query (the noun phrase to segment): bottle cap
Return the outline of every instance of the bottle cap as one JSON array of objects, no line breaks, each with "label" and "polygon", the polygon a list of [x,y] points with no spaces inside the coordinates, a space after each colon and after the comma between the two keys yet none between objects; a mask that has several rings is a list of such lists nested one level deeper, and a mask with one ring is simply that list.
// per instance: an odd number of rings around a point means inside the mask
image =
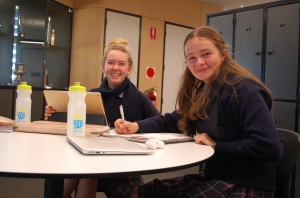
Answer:
[{"label": "bottle cap", "polygon": [[86,87],[80,86],[80,82],[75,82],[75,86],[71,86],[69,87],[69,91],[73,91],[86,92]]},{"label": "bottle cap", "polygon": [[32,90],[32,87],[26,84],[28,83],[24,81],[23,80],[22,84],[17,86],[17,89],[22,90]]}]

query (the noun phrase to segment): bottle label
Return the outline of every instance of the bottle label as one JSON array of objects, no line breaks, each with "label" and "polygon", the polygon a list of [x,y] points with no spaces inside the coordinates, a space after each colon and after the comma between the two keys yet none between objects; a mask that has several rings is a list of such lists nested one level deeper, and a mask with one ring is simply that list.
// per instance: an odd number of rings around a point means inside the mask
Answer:
[{"label": "bottle label", "polygon": [[20,122],[25,121],[26,113],[25,112],[25,108],[22,106],[20,106],[17,110],[17,115],[18,119],[17,117],[19,123],[19,121],[22,121]]},{"label": "bottle label", "polygon": [[73,116],[73,132],[83,132],[83,128],[82,128],[84,123],[83,122],[83,117],[80,112],[77,112],[75,116]]}]

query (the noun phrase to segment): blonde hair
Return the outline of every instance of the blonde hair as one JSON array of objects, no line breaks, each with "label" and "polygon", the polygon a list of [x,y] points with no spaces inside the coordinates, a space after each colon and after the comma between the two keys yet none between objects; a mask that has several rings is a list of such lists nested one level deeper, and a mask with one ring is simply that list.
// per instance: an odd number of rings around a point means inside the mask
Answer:
[{"label": "blonde hair", "polygon": [[107,54],[112,50],[119,50],[125,52],[127,54],[128,58],[129,67],[132,67],[133,65],[133,61],[132,56],[130,52],[130,49],[128,45],[128,41],[121,38],[116,38],[112,39],[104,50],[104,53],[102,59],[102,64],[104,65],[107,58]]},{"label": "blonde hair", "polygon": [[[204,87],[204,82],[194,77],[190,70],[186,66],[186,68],[181,79],[180,86],[176,101],[176,104],[178,104],[179,110],[176,111],[183,117],[178,121],[178,127],[182,132],[186,133],[187,123],[188,119],[194,120],[198,119],[202,119],[206,120],[209,119],[209,112],[207,112],[208,107],[210,98],[210,93],[215,90],[212,89],[213,83],[217,81],[223,84],[231,85],[233,89],[233,94],[237,99],[237,95],[233,85],[240,82],[245,78],[250,79],[254,81],[263,87],[272,99],[273,99],[271,92],[261,81],[254,76],[246,69],[241,66],[230,57],[227,51],[227,45],[221,35],[217,31],[212,28],[208,26],[202,26],[189,33],[185,39],[183,47],[185,48],[187,42],[196,37],[200,37],[205,38],[211,41],[218,49],[221,54],[225,52],[226,56],[220,68],[219,77],[216,73]],[[233,79],[228,80],[230,75],[235,75],[237,76]],[[201,93],[196,93],[201,86],[202,88]]]}]

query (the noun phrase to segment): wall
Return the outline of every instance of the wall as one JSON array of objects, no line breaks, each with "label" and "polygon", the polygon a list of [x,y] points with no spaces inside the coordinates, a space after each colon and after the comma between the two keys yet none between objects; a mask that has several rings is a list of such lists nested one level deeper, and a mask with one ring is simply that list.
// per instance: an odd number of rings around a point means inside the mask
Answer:
[{"label": "wall", "polygon": [[[70,74],[70,86],[77,81],[86,86],[88,90],[99,86],[101,82],[101,68],[100,61],[103,50],[103,46],[105,11],[106,8],[142,16],[141,36],[140,57],[140,63],[136,64],[139,65],[139,74],[138,89],[143,92],[149,88],[154,87],[158,90],[157,95],[157,109],[160,110],[161,104],[161,97],[163,69],[164,29],[165,22],[191,27],[195,27],[206,24],[206,14],[222,11],[222,8],[196,0],[105,0],[73,0],[73,6],[74,10],[73,21],[72,40]],[[155,67],[155,79],[146,79],[146,67]],[[150,40],[149,35],[150,27],[155,27],[157,32],[157,36],[156,40]],[[66,0],[58,0],[61,1],[68,1]]]},{"label": "wall", "polygon": [[71,8],[73,8],[73,0],[55,0],[55,1],[67,6]]}]

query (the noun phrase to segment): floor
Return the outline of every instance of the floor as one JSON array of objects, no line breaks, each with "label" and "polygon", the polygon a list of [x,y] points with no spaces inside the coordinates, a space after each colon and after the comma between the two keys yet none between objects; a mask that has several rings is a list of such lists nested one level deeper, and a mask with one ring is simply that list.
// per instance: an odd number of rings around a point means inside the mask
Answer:
[{"label": "floor", "polygon": [[[42,179],[36,179],[20,178],[0,177],[0,198],[43,198],[44,196],[44,180]],[[198,172],[198,166],[197,166],[195,167],[194,167],[182,170],[164,173],[158,174],[147,175],[143,176],[144,181],[147,182],[152,180],[156,178],[160,178],[160,179],[173,177],[183,175],[185,174],[196,173]],[[106,198],[105,194],[98,192],[96,198]]]},{"label": "floor", "polygon": [[[0,177],[0,198],[43,198],[44,194],[43,195],[44,185],[44,179],[36,179],[18,178]],[[159,179],[167,178],[193,173],[198,173],[198,166],[182,170],[164,173],[148,175],[143,176],[145,182],[151,181],[156,178],[161,178]],[[296,187],[295,198],[300,198],[300,156],[297,161],[298,167],[296,173]],[[97,193],[96,198],[106,198],[106,196],[102,193]]]}]

